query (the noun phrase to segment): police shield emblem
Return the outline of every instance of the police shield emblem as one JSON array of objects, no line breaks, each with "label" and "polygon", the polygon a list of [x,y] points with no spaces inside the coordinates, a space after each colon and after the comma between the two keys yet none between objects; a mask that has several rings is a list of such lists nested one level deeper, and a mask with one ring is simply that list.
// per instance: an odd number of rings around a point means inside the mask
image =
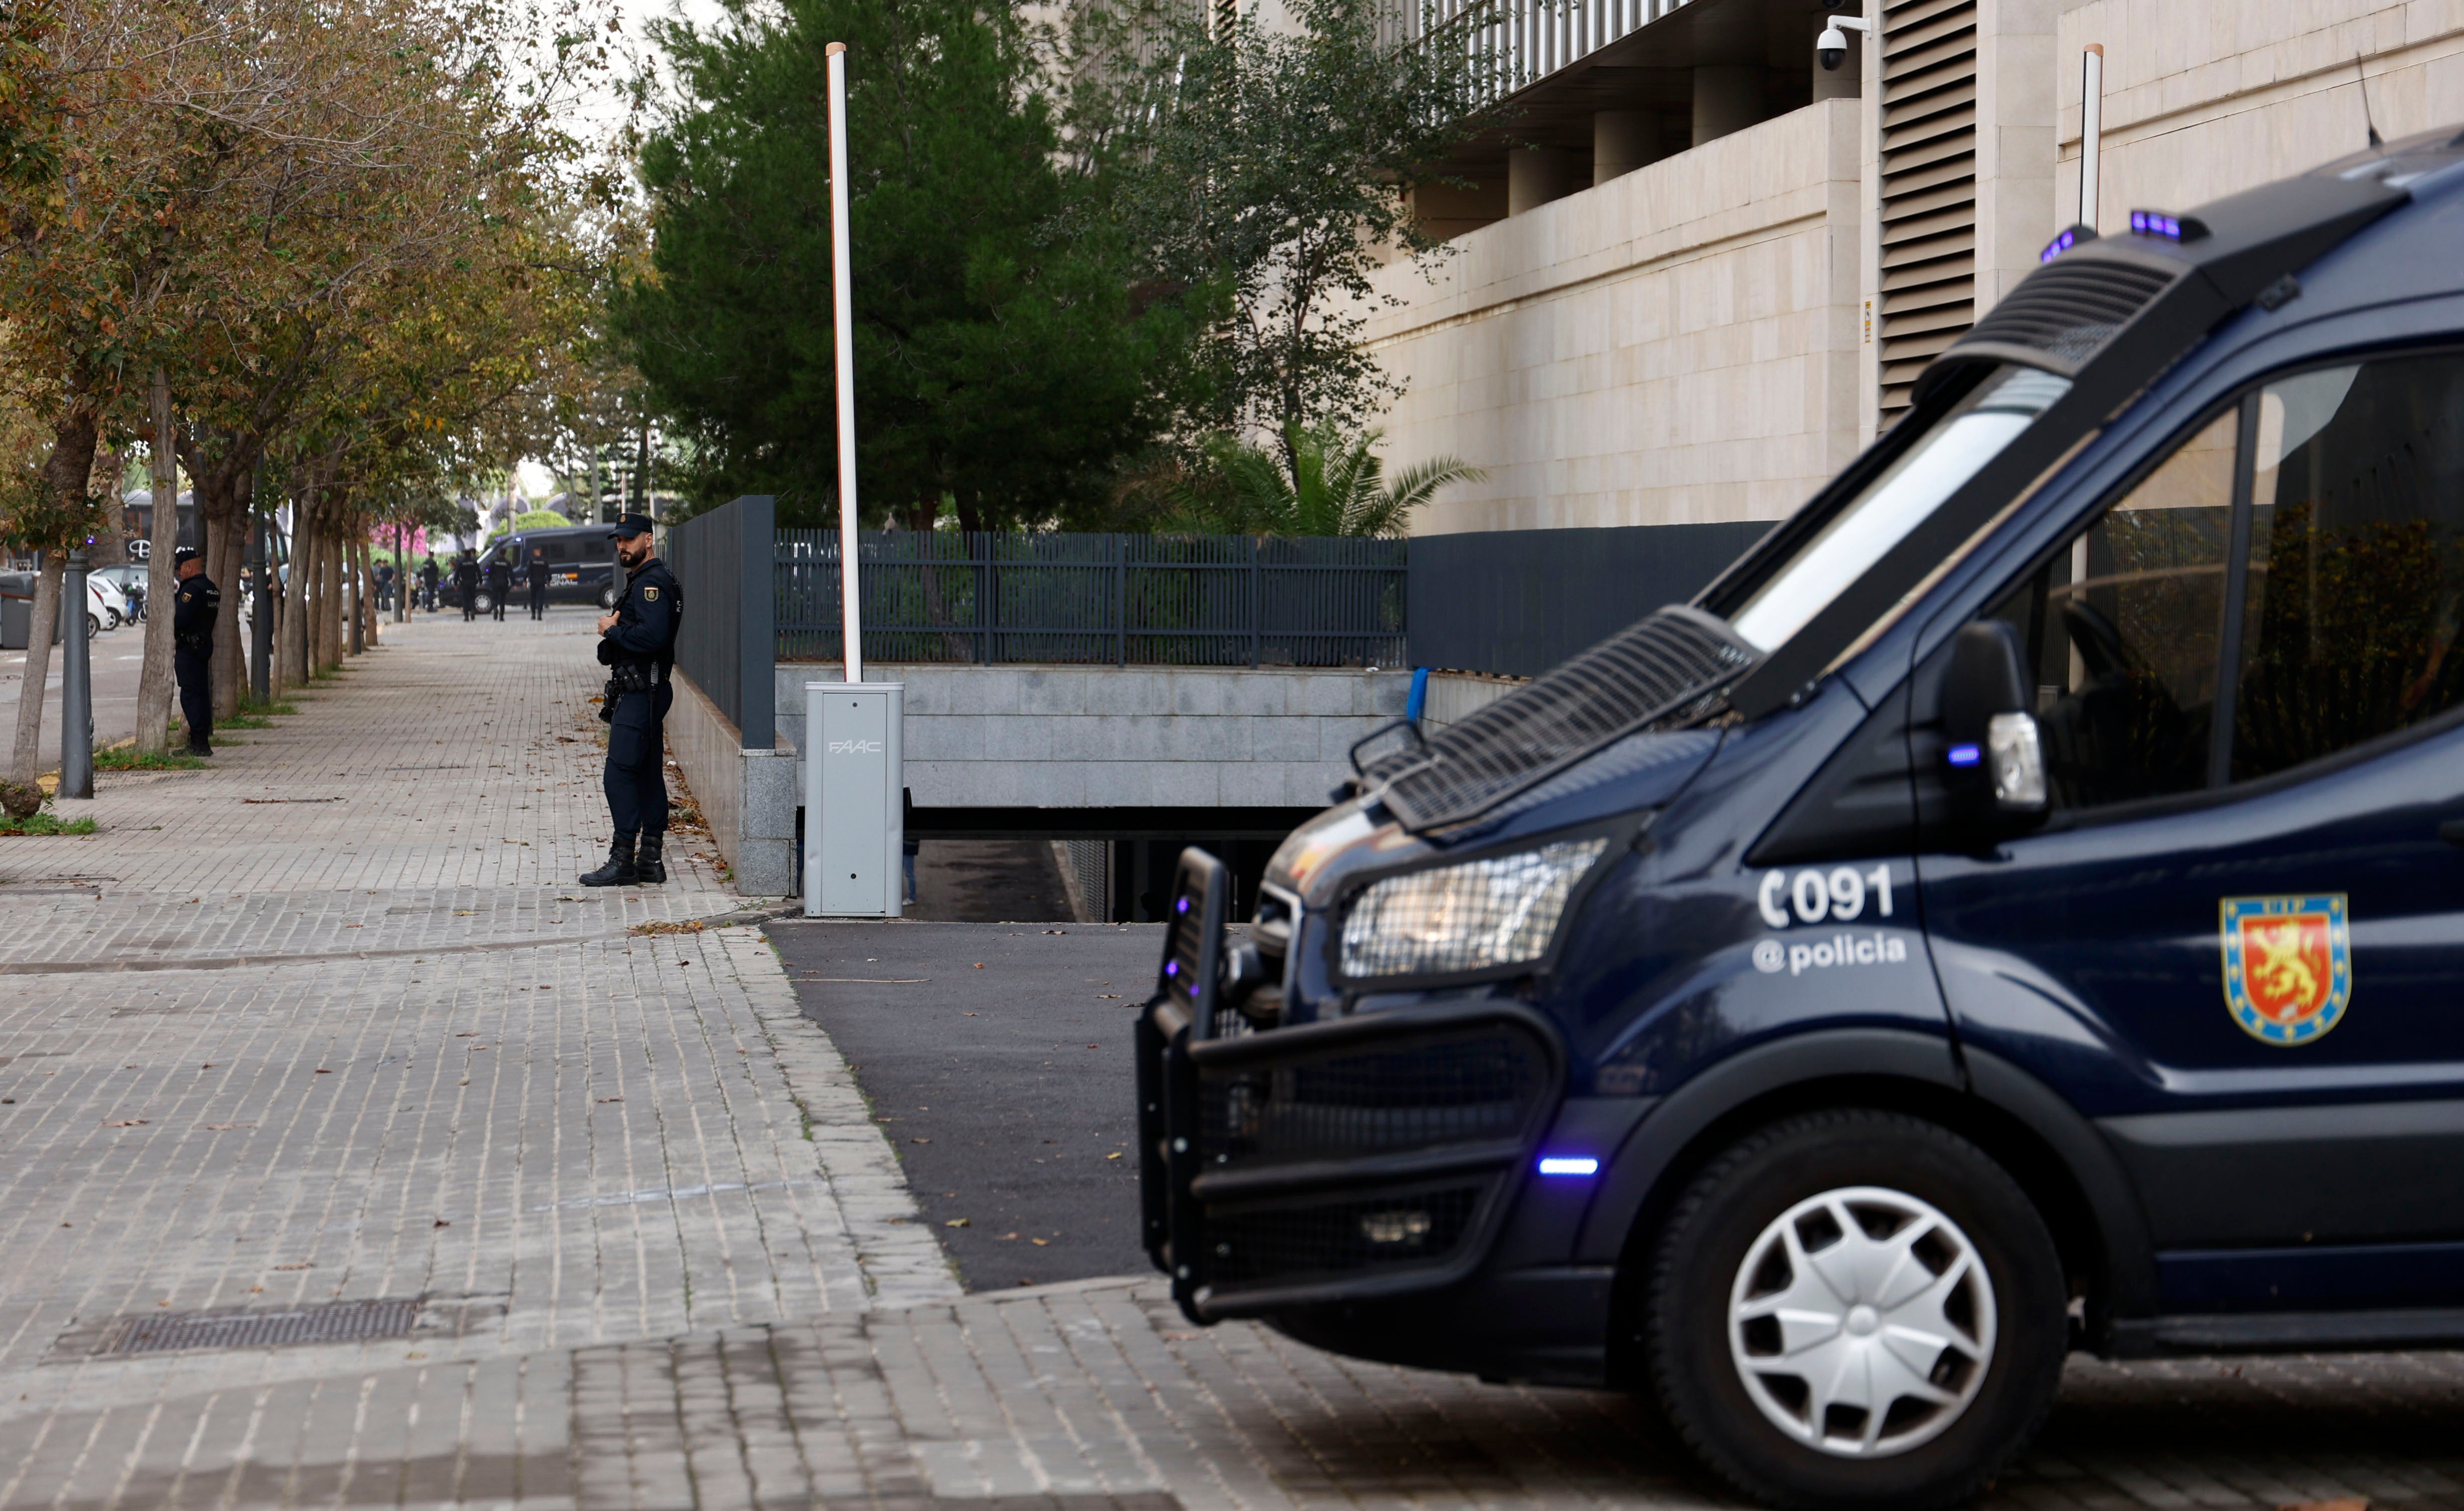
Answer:
[{"label": "police shield emblem", "polygon": [[644,594],[647,601],[655,602],[659,596],[659,589],[654,585],[645,585]]},{"label": "police shield emblem", "polygon": [[2255,1039],[2286,1047],[2314,1041],[2332,1029],[2343,1015],[2351,995],[2351,961],[2346,895],[2313,895],[2224,899],[2220,905],[2224,992],[2234,1020]]}]

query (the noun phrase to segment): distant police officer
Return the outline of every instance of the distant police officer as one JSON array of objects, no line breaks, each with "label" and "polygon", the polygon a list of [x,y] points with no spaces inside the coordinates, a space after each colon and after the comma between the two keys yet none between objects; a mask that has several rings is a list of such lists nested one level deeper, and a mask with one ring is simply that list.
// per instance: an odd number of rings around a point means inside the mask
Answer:
[{"label": "distant police officer", "polygon": [[437,591],[441,574],[432,553],[428,556],[419,571],[419,580],[423,595],[420,606],[427,612],[434,612],[437,605]]},{"label": "distant police officer", "polygon": [[476,597],[480,580],[480,575],[474,552],[466,549],[454,565],[452,579],[453,587],[459,598],[465,623],[473,621],[476,614]]},{"label": "distant police officer", "polygon": [[487,567],[485,577],[488,589],[492,597],[492,617],[498,622],[504,621],[512,585],[512,568],[508,555],[500,551]]},{"label": "distant police officer", "polygon": [[663,775],[663,720],[673,700],[670,677],[682,607],[677,580],[653,554],[652,522],[641,515],[625,515],[611,531],[618,558],[629,575],[613,611],[601,617],[598,660],[610,670],[601,715],[610,725],[604,783],[615,832],[607,864],[579,878],[583,885],[595,887],[665,882],[662,848],[668,815],[668,797]]},{"label": "distant police officer", "polygon": [[205,564],[194,548],[181,547],[175,553],[174,667],[183,718],[187,730],[187,754],[210,756],[211,707],[209,673],[220,597],[218,587],[205,576]]},{"label": "distant police officer", "polygon": [[550,576],[550,572],[544,548],[533,546],[526,570],[530,617],[535,621],[543,620]]}]

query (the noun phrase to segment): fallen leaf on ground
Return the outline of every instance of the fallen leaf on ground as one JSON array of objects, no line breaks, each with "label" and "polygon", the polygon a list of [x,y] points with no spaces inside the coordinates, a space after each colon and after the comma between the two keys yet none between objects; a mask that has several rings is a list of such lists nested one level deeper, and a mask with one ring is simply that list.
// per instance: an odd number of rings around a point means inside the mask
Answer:
[{"label": "fallen leaf on ground", "polygon": [[111,1128],[130,1128],[145,1126],[148,1120],[123,1120],[118,1121],[106,1122],[103,1126]]},{"label": "fallen leaf on ground", "polygon": [[946,1219],[944,1226],[951,1228],[965,1228],[971,1226],[971,1219],[964,1217]]},{"label": "fallen leaf on ground", "polygon": [[201,1126],[207,1130],[216,1131],[253,1128],[255,1125],[243,1123],[226,1123],[222,1124]]},{"label": "fallen leaf on ground", "polygon": [[921,1144],[928,1144],[932,1142],[930,1137],[922,1136],[911,1137],[911,1143]]},{"label": "fallen leaf on ground", "polygon": [[444,1228],[451,1226],[450,1220],[441,1218],[433,1220],[433,1228]]},{"label": "fallen leaf on ground", "polygon": [[1097,999],[1111,1000],[1115,1000],[1122,999],[1122,995],[1118,994],[1097,994]]},{"label": "fallen leaf on ground", "polygon": [[272,1267],[277,1271],[302,1271],[314,1267],[313,1261],[299,1261],[300,1262],[275,1265]]},{"label": "fallen leaf on ground", "polygon": [[1114,1151],[1104,1155],[1107,1160],[1114,1160],[1122,1158],[1123,1154],[1119,1151]]},{"label": "fallen leaf on ground", "polygon": [[1028,1241],[1037,1246],[1049,1246],[1048,1240],[1042,1238],[1032,1238]]},{"label": "fallen leaf on ground", "polygon": [[974,969],[984,969],[984,965],[979,962],[974,964]]},{"label": "fallen leaf on ground", "polygon": [[621,1103],[624,1099],[620,1096],[611,1096],[597,1099],[598,1105],[604,1105],[611,1103]]},{"label": "fallen leaf on ground", "polygon": [[1014,1240],[1022,1237],[1021,1233],[1016,1232],[1012,1232],[999,1236],[1001,1240]]}]

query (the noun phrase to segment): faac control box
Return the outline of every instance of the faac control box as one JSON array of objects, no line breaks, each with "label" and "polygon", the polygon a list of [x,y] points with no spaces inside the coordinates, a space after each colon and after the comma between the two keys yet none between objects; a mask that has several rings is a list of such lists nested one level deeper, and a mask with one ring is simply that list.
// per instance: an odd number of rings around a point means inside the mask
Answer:
[{"label": "faac control box", "polygon": [[808,916],[897,917],[902,911],[903,683],[814,682],[806,684],[804,913]]}]

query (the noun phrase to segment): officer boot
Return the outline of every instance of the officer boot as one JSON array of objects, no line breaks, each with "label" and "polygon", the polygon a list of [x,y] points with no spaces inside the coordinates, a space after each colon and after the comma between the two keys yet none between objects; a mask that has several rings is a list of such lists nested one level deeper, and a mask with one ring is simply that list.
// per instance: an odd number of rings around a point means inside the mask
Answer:
[{"label": "officer boot", "polygon": [[668,879],[662,857],[664,834],[645,831],[640,837],[635,867],[637,881],[642,885],[663,885]]},{"label": "officer boot", "polygon": [[582,886],[600,887],[634,885],[638,880],[635,863],[635,839],[631,833],[620,833],[613,839],[607,862],[601,867],[579,877]]}]

